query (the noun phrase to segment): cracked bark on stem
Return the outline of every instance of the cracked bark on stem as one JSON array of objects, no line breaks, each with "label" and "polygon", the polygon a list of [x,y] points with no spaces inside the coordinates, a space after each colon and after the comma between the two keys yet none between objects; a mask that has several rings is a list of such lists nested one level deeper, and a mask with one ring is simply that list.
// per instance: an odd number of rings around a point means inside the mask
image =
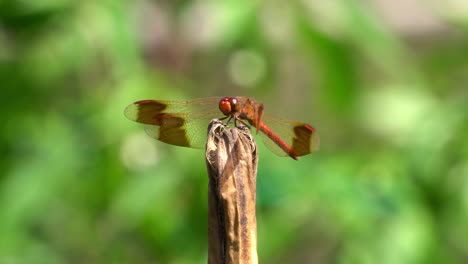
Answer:
[{"label": "cracked bark on stem", "polygon": [[208,264],[258,263],[257,254],[257,235],[255,209],[256,196],[257,152],[256,145],[248,127],[244,126],[228,128],[220,121],[215,119],[210,122],[208,130],[208,138],[206,148],[206,161],[208,170],[209,182],[208,207]]}]

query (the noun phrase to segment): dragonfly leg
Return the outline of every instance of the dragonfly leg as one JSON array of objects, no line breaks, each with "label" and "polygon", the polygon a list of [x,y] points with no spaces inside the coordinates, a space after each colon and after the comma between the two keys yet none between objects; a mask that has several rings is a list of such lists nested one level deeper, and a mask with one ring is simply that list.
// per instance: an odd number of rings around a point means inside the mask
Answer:
[{"label": "dragonfly leg", "polygon": [[226,116],[222,118],[219,118],[219,120],[224,120],[228,118],[230,118],[225,122],[223,123],[227,126],[231,121],[232,117],[233,116]]},{"label": "dragonfly leg", "polygon": [[238,122],[239,122],[245,126],[249,127],[248,126],[242,119],[241,119],[237,117],[235,117],[234,120],[234,126],[237,127],[238,127],[237,121]]}]

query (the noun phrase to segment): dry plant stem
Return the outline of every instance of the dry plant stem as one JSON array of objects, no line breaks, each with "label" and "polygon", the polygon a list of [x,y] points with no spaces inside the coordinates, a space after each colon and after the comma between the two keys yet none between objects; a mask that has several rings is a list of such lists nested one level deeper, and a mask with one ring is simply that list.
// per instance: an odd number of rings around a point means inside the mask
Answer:
[{"label": "dry plant stem", "polygon": [[247,126],[231,128],[226,128],[222,122],[215,119],[210,123],[206,150],[206,159],[209,176],[209,191],[208,198],[209,202],[208,233],[208,264],[258,263],[257,254],[257,235],[255,209],[256,193],[257,153],[255,143]]}]

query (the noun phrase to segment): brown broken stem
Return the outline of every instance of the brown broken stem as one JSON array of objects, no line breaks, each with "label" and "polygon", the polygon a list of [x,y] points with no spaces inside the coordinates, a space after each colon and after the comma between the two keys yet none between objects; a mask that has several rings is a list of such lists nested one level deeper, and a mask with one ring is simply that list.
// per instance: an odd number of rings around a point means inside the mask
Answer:
[{"label": "brown broken stem", "polygon": [[255,143],[248,127],[244,126],[228,128],[221,121],[214,119],[210,123],[206,148],[206,160],[209,177],[209,188],[208,201],[209,205],[208,230],[208,263],[212,264],[257,263],[257,235],[255,209],[256,193],[257,153]]}]

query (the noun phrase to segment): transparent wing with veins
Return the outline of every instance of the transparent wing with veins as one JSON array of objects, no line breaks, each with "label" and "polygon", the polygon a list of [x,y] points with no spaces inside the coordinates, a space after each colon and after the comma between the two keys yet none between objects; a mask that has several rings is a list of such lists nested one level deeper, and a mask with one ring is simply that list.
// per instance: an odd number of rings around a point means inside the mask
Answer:
[{"label": "transparent wing with veins", "polygon": [[[262,117],[262,122],[266,125],[285,142],[291,147],[292,147],[297,156],[303,156],[319,149],[320,140],[318,135],[312,127],[305,123],[277,117],[265,113]],[[288,154],[283,150],[273,141],[267,136],[262,133],[259,134],[262,134],[262,139],[266,147],[278,156],[288,156]]]},{"label": "transparent wing with veins", "polygon": [[150,136],[166,143],[181,146],[195,148],[204,148],[206,143],[208,123],[215,118],[222,118],[225,116],[219,111],[218,104],[222,97],[212,97],[210,98],[204,98],[189,100],[148,100],[140,101],[130,105],[126,108],[124,113],[126,117],[133,121],[146,124],[145,130]]}]

